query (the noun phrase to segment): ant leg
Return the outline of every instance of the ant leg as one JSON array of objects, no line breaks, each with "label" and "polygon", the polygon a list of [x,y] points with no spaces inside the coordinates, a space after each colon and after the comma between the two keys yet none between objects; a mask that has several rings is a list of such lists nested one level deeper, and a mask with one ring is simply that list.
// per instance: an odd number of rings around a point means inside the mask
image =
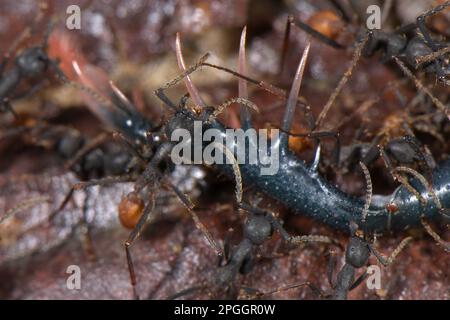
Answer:
[{"label": "ant leg", "polygon": [[28,90],[25,92],[16,93],[16,94],[11,98],[15,100],[18,99],[25,99],[32,96],[42,88],[49,83],[47,79],[44,80],[34,85]]},{"label": "ant leg", "polygon": [[[168,98],[164,92],[164,90],[165,90],[175,85],[181,81],[184,78],[195,71],[200,67],[203,65],[204,61],[208,58],[209,54],[210,53],[207,53],[200,58],[196,64],[190,67],[185,70],[179,75],[165,84],[164,86],[159,88],[154,92],[157,97],[164,103],[171,108],[178,111],[178,107]],[[192,98],[192,93],[189,92],[189,93]],[[191,84],[193,84],[192,81]]]},{"label": "ant leg", "polygon": [[125,249],[127,262],[130,278],[130,282],[132,286],[135,299],[139,300],[139,296],[137,292],[136,287],[137,282],[135,270],[131,253],[130,248],[131,246],[139,235],[143,227],[153,211],[155,207],[155,203],[154,194],[151,192],[149,202],[145,207],[141,217],[136,225],[129,235],[127,239],[124,243],[124,247]]},{"label": "ant leg", "polygon": [[344,86],[347,82],[359,60],[363,49],[369,38],[369,33],[367,33],[364,38],[357,46],[354,52],[352,60],[349,66],[344,74],[340,80],[336,88],[330,96],[327,102],[320,113],[316,122],[316,128],[320,128],[326,116],[334,102],[342,90]]},{"label": "ant leg", "polygon": [[[212,64],[207,62],[203,62],[199,65],[213,68],[230,74],[238,78],[243,79],[257,86],[266,91],[283,100],[286,100],[286,91],[271,84],[267,83],[263,81],[259,81],[257,80],[235,71],[229,68],[217,65]],[[300,103],[305,104],[304,99],[301,97],[297,99]]]},{"label": "ant leg", "polygon": [[86,198],[84,201],[83,208],[83,216],[81,221],[80,222],[81,229],[84,239],[84,250],[87,254],[88,259],[92,261],[94,261],[96,258],[95,250],[94,249],[93,242],[91,234],[91,227],[88,221],[87,213],[88,209],[88,203],[90,195],[90,194],[89,190],[85,190],[87,191]]},{"label": "ant leg", "polygon": [[[309,41],[305,48],[297,69],[287,101],[284,115],[281,126],[282,131],[289,132],[291,128],[297,103],[297,99],[302,81],[307,58],[311,44]],[[281,132],[280,139],[281,148],[288,149],[288,139],[286,133]]]},{"label": "ant leg", "polygon": [[398,173],[398,168],[400,167],[394,167],[386,152],[384,148],[380,147],[379,146],[380,155],[384,162],[386,167],[395,181],[397,181],[403,185],[410,193],[416,196],[423,205],[426,204],[426,201],[418,191],[413,187],[412,187],[407,178],[402,175]]},{"label": "ant leg", "polygon": [[334,40],[332,39],[320,32],[311,27],[307,24],[299,20],[296,22],[291,23],[296,27],[300,29],[301,29],[309,34],[313,37],[322,42],[336,49],[345,49],[346,47],[338,43]]},{"label": "ant leg", "polygon": [[0,64],[0,75],[2,74],[10,59],[12,54],[16,49],[19,44],[31,36],[31,28],[27,26],[21,33],[14,41],[3,55],[3,58],[1,63]]},{"label": "ant leg", "polygon": [[442,48],[446,47],[446,45],[440,43],[432,38],[427,28],[426,23],[426,18],[436,14],[441,11],[450,6],[450,1],[448,1],[444,3],[435,7],[419,16],[417,19],[417,24],[419,29],[424,37],[425,43],[434,51],[436,51]]},{"label": "ant leg", "polygon": [[416,129],[416,130],[430,135],[444,145],[447,143],[443,135],[437,130],[433,127],[426,126],[419,123],[415,123],[417,124],[414,124],[414,129]]},{"label": "ant leg", "polygon": [[19,212],[23,211],[32,207],[39,204],[50,201],[48,196],[44,196],[42,197],[31,198],[21,201],[19,204],[8,210],[6,212],[3,216],[0,217],[0,224],[1,224],[12,216]]},{"label": "ant leg", "polygon": [[[425,177],[416,171],[410,168],[406,167],[396,167],[394,170],[397,172],[402,172],[407,173],[411,175],[417,179],[426,189],[428,191],[428,195],[431,196],[439,212],[445,216],[446,216],[445,211],[440,200],[434,191],[431,184],[427,181]],[[413,194],[415,194],[417,198],[417,196],[414,192]],[[423,200],[422,196],[419,200],[422,198]],[[425,202],[423,203],[426,203],[426,199]],[[417,190],[416,193],[418,193]]]},{"label": "ant leg", "polygon": [[244,289],[248,291],[252,291],[255,293],[248,293],[241,296],[238,298],[247,299],[255,299],[260,298],[264,296],[270,295],[281,292],[298,288],[305,286],[308,286],[314,293],[321,297],[325,296],[323,292],[317,287],[309,282],[302,282],[304,283],[286,285],[286,286],[279,287],[270,291],[262,292],[256,289],[245,287]]},{"label": "ant leg", "polygon": [[[247,27],[245,26],[242,31],[241,35],[239,51],[238,66],[238,72],[242,74],[246,74],[247,72],[246,51],[245,47],[246,43],[246,33]],[[246,104],[240,104],[240,117],[241,127],[246,130],[252,127],[251,115]],[[238,97],[247,100],[248,98],[248,90],[247,81],[239,77],[238,84]]]},{"label": "ant leg", "polygon": [[434,61],[443,55],[449,52],[450,52],[450,47],[447,46],[447,47],[441,49],[424,56],[419,56],[415,58],[417,66],[418,67],[422,66],[422,65],[431,61]]},{"label": "ant leg", "polygon": [[73,157],[73,158],[67,161],[64,166],[66,170],[70,169],[71,168],[86,154],[105,142],[107,139],[109,135],[105,133],[101,133],[94,138],[79,150]]},{"label": "ant leg", "polygon": [[[369,149],[365,155],[362,159],[362,162],[367,166],[369,165],[379,158],[381,150],[380,149],[380,145],[379,145],[383,138],[383,134],[378,134],[373,140],[369,148]],[[388,162],[384,162],[390,165],[391,163],[389,160]],[[386,157],[388,160],[387,156]]]},{"label": "ant leg", "polygon": [[327,277],[329,284],[332,289],[335,289],[336,287],[336,279],[334,279],[333,274],[337,264],[337,260],[335,254],[335,253],[332,249],[329,253],[329,258],[327,268]]},{"label": "ant leg", "polygon": [[369,275],[366,270],[364,273],[359,276],[353,284],[349,287],[349,291],[351,291],[360,285]]},{"label": "ant leg", "polygon": [[67,204],[72,198],[73,194],[76,190],[80,190],[85,189],[89,187],[98,185],[103,186],[116,183],[126,182],[133,181],[133,178],[129,175],[123,175],[125,176],[112,177],[108,177],[100,179],[77,183],[72,186],[69,191],[66,195],[59,207],[50,214],[48,218],[49,221],[52,221],[59,212],[64,209]]},{"label": "ant leg", "polygon": [[394,250],[388,258],[386,258],[373,247],[373,246],[369,245],[369,247],[370,251],[374,254],[377,259],[382,265],[386,267],[393,263],[396,258],[398,255],[413,239],[412,237],[405,237],[400,243]]},{"label": "ant leg", "polygon": [[231,241],[233,228],[232,230],[231,228],[229,229],[228,229],[223,241],[223,256],[221,257],[219,257],[218,265],[219,267],[225,265],[229,263],[231,257],[232,247]]},{"label": "ant leg", "polygon": [[207,289],[207,286],[203,285],[199,286],[196,286],[185,289],[182,290],[172,295],[164,299],[166,300],[174,300],[179,298],[201,290]]},{"label": "ant leg", "polygon": [[399,182],[403,185],[423,203],[425,202],[425,199],[423,199],[419,192],[411,186],[408,180],[408,179],[401,175],[396,172],[391,160],[390,159],[386,152],[385,148],[380,146],[377,146],[379,150],[379,153],[386,167],[394,180]]},{"label": "ant leg", "polygon": [[176,195],[181,202],[185,207],[193,220],[197,229],[201,231],[207,240],[210,246],[215,250],[216,254],[220,257],[224,256],[222,249],[217,245],[214,239],[208,230],[200,220],[198,216],[194,210],[194,205],[188,196],[186,195],[178,188],[169,181],[165,181],[165,185],[169,187]]},{"label": "ant leg", "polygon": [[401,60],[396,57],[393,57],[395,61],[399,66],[404,74],[410,78],[414,83],[417,89],[425,93],[430,99],[436,107],[449,116],[450,116],[450,109],[446,106],[438,99],[432,94],[430,90],[423,85],[412,73]]},{"label": "ant leg", "polygon": [[445,251],[450,252],[450,242],[444,240],[432,229],[431,225],[427,222],[425,218],[422,218],[421,221],[422,226],[423,226],[426,231]]}]

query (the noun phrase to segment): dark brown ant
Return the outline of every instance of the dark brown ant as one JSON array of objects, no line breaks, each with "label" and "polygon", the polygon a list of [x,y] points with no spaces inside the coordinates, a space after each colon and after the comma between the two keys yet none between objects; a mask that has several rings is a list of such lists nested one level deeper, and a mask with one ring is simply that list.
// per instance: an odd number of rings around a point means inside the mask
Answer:
[{"label": "dark brown ant", "polygon": [[[355,280],[355,276],[356,270],[368,265],[370,255],[373,254],[382,265],[386,267],[392,263],[396,257],[412,239],[412,237],[408,237],[403,240],[387,259],[380,254],[370,243],[367,239],[364,231],[358,230],[358,226],[355,223],[351,225],[351,236],[349,241],[345,250],[345,263],[337,275],[336,280],[333,280],[333,272],[336,262],[332,253],[328,270],[328,279],[334,293],[329,294],[321,294],[322,296],[337,300],[347,299],[348,292],[355,288],[362,283],[368,274],[365,272]],[[360,162],[366,180],[367,192],[365,205],[363,209],[363,221],[365,221],[366,213],[370,205],[372,194],[372,184],[369,171],[364,164]],[[319,292],[319,288],[314,290]]]},{"label": "dark brown ant", "polygon": [[361,160],[367,165],[371,164],[376,160],[381,157],[390,173],[396,180],[398,177],[394,172],[394,166],[404,164],[413,165],[417,164],[421,168],[431,177],[431,170],[437,165],[428,147],[420,142],[415,135],[415,131],[426,133],[433,137],[444,145],[446,145],[444,136],[437,130],[435,120],[439,121],[440,112],[434,112],[422,114],[412,114],[412,109],[415,98],[408,105],[404,106],[406,110],[395,112],[390,115],[383,121],[382,126],[370,143],[356,143],[347,148],[347,155],[342,157],[346,159],[347,165],[351,165],[360,160]]},{"label": "dark brown ant", "polygon": [[227,240],[225,243],[224,257],[225,264],[219,267],[215,273],[212,283],[194,287],[183,290],[170,297],[170,299],[175,299],[195,291],[214,288],[227,295],[235,296],[234,280],[239,273],[244,274],[249,273],[254,265],[256,256],[254,251],[272,238],[275,231],[279,233],[284,242],[291,246],[296,246],[303,243],[316,242],[340,246],[340,244],[325,235],[315,235],[291,236],[282,225],[272,212],[265,210],[240,202],[237,207],[247,213],[246,219],[243,225],[243,238],[237,246],[232,250],[230,249]]},{"label": "dark brown ant", "polygon": [[[435,57],[434,60],[419,64],[418,61],[421,57],[426,56],[445,48],[448,44],[433,39],[426,25],[426,19],[442,11],[450,6],[450,0],[425,12],[418,17],[416,23],[409,24],[398,29],[392,32],[386,32],[378,30],[368,30],[369,38],[362,52],[363,56],[372,56],[378,51],[384,51],[384,56],[382,60],[384,63],[395,57],[404,57],[407,64],[412,68],[416,69],[420,66],[425,72],[437,75],[438,80],[449,86],[450,82],[447,77],[450,73],[450,68],[445,65],[445,60],[441,57]],[[288,18],[288,24],[292,24],[307,32],[319,40],[337,49],[342,49],[346,47],[340,44],[335,41],[336,35],[338,31],[342,30],[342,25],[334,15],[321,15],[317,14],[317,18],[312,17],[308,24],[300,21],[294,23],[292,18]],[[405,36],[410,32],[415,32],[413,36]],[[286,32],[285,42],[290,35]],[[416,33],[417,28],[421,34]]]},{"label": "dark brown ant", "polygon": [[[160,127],[152,127],[141,114],[137,122],[131,121],[131,125],[127,125],[131,117],[129,112],[107,114],[112,117],[113,124],[124,132],[115,132],[114,136],[121,140],[135,160],[139,169],[133,172],[124,172],[117,176],[113,176],[78,183],[73,186],[60,205],[51,215],[51,220],[69,202],[73,195],[74,191],[97,185],[105,185],[123,182],[134,182],[134,190],[125,195],[118,204],[119,218],[123,226],[132,230],[124,244],[130,276],[130,279],[135,297],[139,298],[136,288],[137,281],[130,248],[139,235],[147,221],[155,211],[155,199],[157,191],[162,188],[172,191],[186,208],[197,226],[203,233],[218,255],[221,255],[221,251],[216,244],[209,232],[201,222],[194,210],[194,206],[189,197],[169,181],[167,174],[172,167],[169,155],[175,143],[168,140],[167,136],[176,128],[185,126],[182,122],[191,121],[196,118],[207,120],[215,116],[217,110],[221,111],[228,102],[214,110],[207,108],[200,114],[188,110],[185,105],[188,96],[184,96],[175,108],[176,114],[166,123]],[[97,98],[102,98],[90,89],[81,85],[74,85]],[[67,149],[71,149],[76,142],[70,139],[67,143]],[[146,122],[145,126],[152,129],[142,131],[141,122]],[[123,101],[124,96],[121,92],[113,101],[118,99]],[[126,105],[122,105],[119,110],[130,107],[129,100]],[[118,89],[114,87],[114,94],[118,94]],[[245,103],[244,98],[241,103]]]},{"label": "dark brown ant", "polygon": [[[31,32],[29,27],[24,31],[10,49],[6,52],[0,65],[0,112],[10,111],[17,119],[17,115],[12,106],[10,100],[19,84],[25,80],[32,79],[42,79],[48,70],[52,70],[59,79],[65,78],[63,73],[58,66],[58,61],[50,58],[47,54],[48,40],[54,23],[49,23],[42,43],[38,46],[25,49],[16,56],[13,67],[6,71],[5,70],[12,52],[19,42],[28,37]],[[43,13],[39,12],[34,24],[42,19]],[[35,85],[34,89],[38,88]],[[31,92],[35,91],[32,88]]]},{"label": "dark brown ant", "polygon": [[[337,300],[343,300],[347,299],[348,293],[352,290],[357,287],[366,279],[368,275],[367,270],[355,280],[356,271],[361,268],[368,265],[372,253],[380,263],[386,267],[390,265],[409,242],[412,241],[412,237],[405,237],[388,258],[379,253],[367,239],[364,231],[359,229],[356,223],[350,224],[351,234],[349,241],[345,249],[345,263],[337,274],[336,279],[333,279],[333,272],[335,268],[336,262],[333,252],[331,253],[327,271],[328,280],[333,291],[330,293],[325,293],[313,284],[309,282],[288,286],[266,293],[256,292],[255,297],[270,294],[284,290],[288,290],[302,286],[308,286],[316,294],[322,297]],[[367,188],[366,200],[362,215],[364,221],[367,210],[370,205],[372,194],[372,184],[369,171],[364,164],[360,162],[366,180]]]},{"label": "dark brown ant", "polygon": [[112,175],[112,176],[124,174],[138,169],[134,160],[133,162],[133,155],[128,150],[118,143],[109,142],[111,135],[107,133],[103,133],[92,139],[83,136],[79,131],[74,128],[63,125],[54,124],[41,120],[27,120],[24,125],[16,126],[4,130],[0,135],[0,139],[4,139],[18,136],[28,145],[38,146],[56,153],[61,160],[65,162],[64,167],[74,172],[83,180]]}]

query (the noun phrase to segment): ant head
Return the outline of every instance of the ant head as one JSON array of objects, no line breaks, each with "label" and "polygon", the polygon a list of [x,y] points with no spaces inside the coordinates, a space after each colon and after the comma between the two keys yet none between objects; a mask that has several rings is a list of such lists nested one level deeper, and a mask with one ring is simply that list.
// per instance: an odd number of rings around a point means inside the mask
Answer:
[{"label": "ant head", "polygon": [[164,132],[168,137],[172,136],[172,134],[175,130],[179,128],[183,128],[187,129],[190,133],[194,132],[194,122],[195,118],[194,118],[189,110],[181,109],[176,112],[172,118],[168,121],[164,127]]},{"label": "ant head", "polygon": [[17,67],[19,68],[22,74],[26,76],[31,77],[37,76],[46,70],[48,66],[49,59],[47,55],[41,47],[34,47],[25,50],[17,57],[16,62]]},{"label": "ant head", "polygon": [[369,247],[366,241],[361,238],[357,236],[352,236],[347,246],[345,259],[347,263],[351,265],[356,268],[363,267],[367,263],[370,253]]},{"label": "ant head", "polygon": [[259,245],[263,243],[268,239],[269,239],[273,232],[271,223],[264,217],[259,215],[251,215],[244,225],[244,233],[245,237],[251,241],[255,245]]},{"label": "ant head", "polygon": [[75,155],[75,154],[81,147],[83,143],[83,138],[79,132],[74,131],[70,131],[68,134],[63,136],[59,142],[57,147],[58,149],[58,153],[64,157],[65,158],[69,158]]}]

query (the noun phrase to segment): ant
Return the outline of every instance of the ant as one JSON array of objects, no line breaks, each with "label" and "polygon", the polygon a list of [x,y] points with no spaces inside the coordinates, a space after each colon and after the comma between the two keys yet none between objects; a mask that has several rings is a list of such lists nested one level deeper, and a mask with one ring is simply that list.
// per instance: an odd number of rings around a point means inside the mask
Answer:
[{"label": "ant", "polygon": [[[108,119],[118,131],[114,132],[114,136],[122,141],[131,154],[134,155],[140,169],[135,172],[77,183],[70,190],[58,208],[50,215],[53,217],[64,208],[76,190],[84,189],[96,185],[104,185],[130,181],[134,183],[133,191],[123,196],[118,206],[119,219],[124,227],[132,230],[124,245],[134,296],[138,298],[136,287],[137,280],[130,248],[138,237],[147,221],[152,219],[155,207],[155,199],[157,190],[164,188],[173,192],[185,207],[193,219],[197,228],[201,230],[208,242],[218,255],[222,255],[212,236],[200,220],[194,210],[194,205],[189,198],[179,188],[169,181],[167,174],[174,165],[169,156],[175,143],[167,139],[176,128],[192,126],[192,121],[197,119],[207,122],[213,119],[229,105],[235,102],[246,104],[251,108],[256,107],[245,99],[232,99],[215,108],[208,107],[201,110],[189,110],[186,105],[188,94],[181,98],[178,106],[169,101],[168,106],[174,109],[175,113],[167,122],[157,127],[151,126],[143,116],[135,110],[131,108],[131,104],[117,88],[113,87],[112,98],[112,106],[123,112],[114,112],[110,115],[111,108],[106,114]],[[106,102],[104,98],[91,89],[79,84],[73,84],[103,102]],[[178,77],[175,81],[171,81],[167,88],[175,84],[184,77]],[[180,49],[176,51],[180,60]],[[141,128],[145,125],[145,131]],[[121,104],[116,104],[117,100]],[[107,104],[111,107],[111,103]]]},{"label": "ant", "polygon": [[[368,265],[372,253],[380,263],[386,267],[393,263],[398,254],[412,241],[412,237],[407,237],[401,241],[388,258],[386,258],[374,248],[372,244],[367,239],[363,230],[360,230],[357,224],[353,222],[350,225],[350,238],[345,249],[345,263],[337,274],[336,279],[333,279],[333,271],[336,265],[336,260],[333,252],[331,252],[327,274],[329,283],[333,291],[330,293],[325,293],[313,284],[309,282],[287,286],[272,291],[268,293],[258,292],[254,296],[261,296],[274,293],[283,290],[287,290],[303,286],[307,286],[316,294],[322,297],[337,300],[346,300],[349,292],[357,287],[366,279],[368,275],[367,270],[355,280],[356,271]],[[372,184],[369,171],[363,162],[359,162],[366,180],[367,192],[366,199],[362,215],[363,216],[362,223],[364,223],[366,214],[371,202],[372,194]]]},{"label": "ant", "polygon": [[[450,110],[431,93],[429,89],[422,85],[419,80],[415,77],[398,57],[402,55],[406,57],[406,62],[415,68],[417,66],[415,62],[419,57],[425,56],[446,46],[432,39],[425,25],[426,18],[435,14],[450,6],[450,0],[424,13],[417,18],[417,23],[409,25],[389,34],[376,30],[366,32],[366,41],[361,52],[362,55],[370,56],[380,49],[385,51],[384,61],[393,59],[399,66],[403,73],[413,80],[417,88],[427,95],[440,111],[448,115]],[[421,131],[425,131],[442,141],[444,140],[441,135],[432,128],[418,125],[414,126],[417,122],[425,119],[428,115],[418,116],[417,119],[408,116],[406,124],[401,116],[396,114],[388,118],[379,134],[374,138],[367,152],[362,152],[363,145],[351,146],[350,155],[354,157],[358,153],[365,153],[362,157],[365,164],[369,164],[375,161],[378,157],[382,157],[389,171],[395,179],[405,182],[406,180],[394,173],[391,157],[400,163],[412,163],[417,161],[430,172],[435,165],[431,153],[426,146],[422,146],[412,131],[413,127]],[[335,41],[338,33],[336,28],[343,29],[340,20],[328,10],[318,12],[310,18],[309,25],[302,22],[294,23],[294,19],[289,16],[286,28],[283,51],[285,56],[291,25],[296,25],[316,38],[339,50],[345,47]],[[443,68],[442,61],[437,58],[426,66],[426,71],[436,73],[441,81],[445,81],[446,72]],[[424,40],[417,36],[408,40],[400,31],[404,33],[418,28],[424,36]],[[392,132],[401,137],[391,138]],[[336,161],[339,162],[339,151],[337,151]],[[319,123],[324,118],[319,115]]]},{"label": "ant", "polygon": [[[421,58],[437,52],[441,49],[447,47],[447,44],[433,39],[426,25],[426,19],[442,11],[450,6],[450,1],[445,2],[423,13],[417,17],[416,23],[412,23],[401,27],[393,32],[386,32],[378,30],[368,30],[369,38],[362,52],[363,56],[372,56],[378,51],[384,51],[384,56],[381,62],[386,62],[395,57],[404,57],[407,64],[414,69],[422,68],[427,73],[436,74],[439,81],[450,86],[450,80],[446,79],[450,72],[450,68],[445,65],[445,60],[437,56],[431,61],[417,63]],[[342,23],[337,16],[327,12],[319,12],[310,19],[309,24],[300,21],[294,22],[292,17],[288,17],[288,23],[300,28],[326,44],[338,49],[343,49],[346,47],[334,41],[339,31],[342,30]],[[289,29],[286,29],[285,42],[289,39]],[[415,32],[413,36],[406,36],[408,32]],[[287,51],[287,44],[285,44],[283,51]],[[347,13],[342,12],[345,18]],[[342,7],[337,9],[342,11]],[[420,33],[417,33],[417,28]]]},{"label": "ant", "polygon": [[[43,77],[50,68],[60,80],[66,78],[58,66],[58,61],[50,58],[47,54],[48,41],[53,24],[51,21],[47,26],[47,30],[40,45],[25,49],[17,55],[14,62],[14,66],[7,71],[5,69],[9,61],[12,52],[18,44],[31,34],[30,28],[26,28],[18,38],[16,42],[6,52],[0,65],[0,112],[10,111],[16,119],[18,116],[14,110],[10,102],[10,98],[19,84],[25,80],[32,79],[37,79]],[[42,19],[43,15],[42,11],[47,7],[41,3],[39,13],[34,22],[35,24]],[[31,92],[38,87],[36,86]]]},{"label": "ant", "polygon": [[[238,202],[237,207],[247,213],[246,219],[243,225],[243,238],[237,246],[231,252],[227,240],[224,252],[225,264],[219,267],[215,273],[213,283],[213,287],[224,291],[230,293],[234,292],[233,288],[234,280],[239,273],[244,274],[248,273],[254,265],[255,255],[255,250],[272,238],[275,231],[277,231],[285,242],[290,245],[294,246],[310,242],[316,242],[334,245],[341,245],[332,239],[326,236],[320,235],[291,236],[282,225],[282,223],[276,218],[272,212],[255,207],[242,202]],[[198,290],[208,288],[208,284],[203,286],[193,287],[183,290],[170,297],[170,299],[175,299]]]},{"label": "ant", "polygon": [[42,121],[36,122],[30,121],[32,123],[8,129],[2,132],[0,139],[2,139],[20,134],[25,143],[37,146],[55,152],[64,162],[64,168],[72,170],[76,174],[83,179],[97,178],[106,175],[118,175],[134,170],[135,164],[130,153],[123,147],[117,144],[109,143],[103,147],[109,136],[106,132],[92,139],[87,138],[74,128],[63,125],[52,124]]},{"label": "ant", "polygon": [[[321,295],[335,300],[342,300],[347,299],[348,292],[360,285],[368,275],[366,271],[355,280],[355,275],[357,270],[367,265],[371,254],[373,254],[376,258],[383,266],[387,267],[394,261],[396,257],[412,239],[412,237],[407,237],[401,241],[388,258],[386,258],[375,249],[366,238],[365,232],[359,230],[357,223],[351,223],[350,228],[351,236],[345,250],[345,262],[337,275],[335,280],[333,280],[333,272],[336,262],[332,253],[328,267],[328,280],[333,290],[332,294],[325,294],[321,293]],[[362,169],[366,180],[366,186],[367,190],[366,199],[362,214],[362,223],[364,223],[366,214],[371,202],[372,196],[372,183],[369,171],[363,162],[359,162]],[[320,292],[317,288],[313,291]]]}]

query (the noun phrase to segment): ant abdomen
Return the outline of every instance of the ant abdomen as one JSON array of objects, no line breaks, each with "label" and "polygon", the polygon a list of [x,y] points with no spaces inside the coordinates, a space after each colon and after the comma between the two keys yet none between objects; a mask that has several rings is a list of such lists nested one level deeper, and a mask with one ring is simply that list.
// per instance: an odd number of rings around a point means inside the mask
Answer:
[{"label": "ant abdomen", "polygon": [[309,26],[331,39],[336,40],[341,32],[344,28],[344,23],[340,17],[334,11],[330,10],[322,10],[315,13],[309,18],[307,22]]},{"label": "ant abdomen", "polygon": [[142,215],[144,207],[144,202],[140,196],[135,192],[131,192],[122,198],[122,199],[118,206],[119,218],[120,221],[123,226],[128,229],[133,229],[137,224],[139,220]]}]

